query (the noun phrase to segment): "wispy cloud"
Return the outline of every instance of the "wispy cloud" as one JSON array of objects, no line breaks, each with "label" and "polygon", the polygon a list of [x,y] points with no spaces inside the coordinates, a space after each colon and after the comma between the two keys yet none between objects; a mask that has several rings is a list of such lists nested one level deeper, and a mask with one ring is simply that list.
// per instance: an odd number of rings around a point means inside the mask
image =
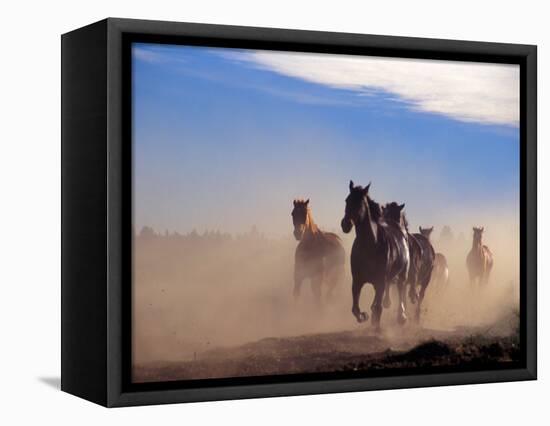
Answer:
[{"label": "wispy cloud", "polygon": [[[134,59],[152,64],[170,64],[174,71],[196,78],[234,87],[262,92],[281,99],[304,104],[322,106],[356,106],[361,104],[360,99],[351,99],[347,96],[320,94],[310,88],[291,89],[277,85],[269,85],[246,79],[236,79],[226,73],[224,69],[218,69],[215,65],[206,70],[203,64],[193,64],[193,61],[186,58],[184,53],[169,47],[145,46],[133,48]],[[231,55],[232,50],[228,50],[216,48],[208,48],[208,52],[217,58],[234,59]]]},{"label": "wispy cloud", "polygon": [[166,45],[168,46],[148,45],[139,44],[133,47],[132,51],[133,57],[136,60],[151,63],[188,63],[187,59],[178,46]]},{"label": "wispy cloud", "polygon": [[153,50],[144,48],[134,47],[132,50],[132,52],[134,59],[142,61],[151,63],[164,62],[165,59],[163,55]]},{"label": "wispy cloud", "polygon": [[310,82],[338,89],[346,89],[361,95],[370,95],[374,91],[384,91],[393,95],[390,99],[403,102],[411,109],[426,112],[441,114],[460,121],[517,126],[519,122],[519,67],[515,65],[390,58],[260,51],[224,52],[225,58],[246,63],[252,66]]}]

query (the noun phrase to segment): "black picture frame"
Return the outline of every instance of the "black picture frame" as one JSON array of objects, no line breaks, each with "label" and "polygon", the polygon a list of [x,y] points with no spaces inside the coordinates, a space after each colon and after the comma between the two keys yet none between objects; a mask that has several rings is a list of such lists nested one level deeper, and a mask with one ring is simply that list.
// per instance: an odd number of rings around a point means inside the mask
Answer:
[{"label": "black picture frame", "polygon": [[[525,45],[337,33],[109,18],[62,35],[62,335],[61,386],[64,391],[108,407],[121,406],[388,389],[526,380],[537,379],[536,267],[537,257],[537,46]],[[508,369],[471,371],[441,370],[437,372],[392,370],[391,375],[380,374],[363,377],[336,373],[140,384],[130,383],[131,271],[132,208],[131,191],[131,111],[130,44],[135,41],[191,45],[385,56],[392,57],[511,63],[520,65],[520,201],[521,286],[520,291],[520,335],[522,362]]]}]

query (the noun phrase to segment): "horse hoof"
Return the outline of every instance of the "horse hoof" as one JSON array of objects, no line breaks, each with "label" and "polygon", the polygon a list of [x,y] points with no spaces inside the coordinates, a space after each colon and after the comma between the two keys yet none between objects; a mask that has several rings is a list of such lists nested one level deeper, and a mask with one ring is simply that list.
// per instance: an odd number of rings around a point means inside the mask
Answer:
[{"label": "horse hoof", "polygon": [[368,315],[364,312],[360,312],[358,316],[357,317],[357,321],[358,323],[362,323],[368,320]]}]

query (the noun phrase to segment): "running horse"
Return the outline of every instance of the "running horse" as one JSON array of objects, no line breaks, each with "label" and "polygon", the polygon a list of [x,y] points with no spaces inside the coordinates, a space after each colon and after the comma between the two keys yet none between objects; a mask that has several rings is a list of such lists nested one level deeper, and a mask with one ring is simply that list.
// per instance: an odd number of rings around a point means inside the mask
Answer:
[{"label": "running horse", "polygon": [[[404,211],[404,204],[400,205],[394,202],[386,204],[383,210],[384,218],[386,222],[394,226],[398,226],[406,232],[410,258],[409,271],[407,277],[407,283],[409,287],[409,296],[411,303],[416,304],[415,316],[415,320],[419,322],[421,311],[422,303],[424,299],[426,290],[430,282],[434,265],[435,252],[428,238],[420,233],[410,234],[408,228],[408,224]],[[386,296],[389,306],[389,287]]]},{"label": "running horse", "polygon": [[324,281],[327,286],[326,298],[330,299],[336,286],[343,281],[345,260],[345,252],[341,240],[336,234],[321,231],[313,219],[308,200],[294,200],[291,214],[294,227],[293,235],[299,242],[295,252],[294,289],[294,297],[299,298],[302,282],[309,278],[314,298],[318,305],[321,301],[321,288]]},{"label": "running horse", "polygon": [[485,227],[478,228],[473,226],[473,238],[472,247],[467,257],[467,265],[471,284],[473,285],[476,280],[481,284],[488,284],[489,276],[493,266],[493,257],[492,253],[488,247],[482,243],[482,235]]},{"label": "running horse", "polygon": [[388,225],[381,220],[382,211],[379,204],[369,197],[370,182],[366,187],[356,186],[350,180],[349,187],[349,194],[346,200],[345,214],[341,222],[342,231],[348,234],[355,225],[356,236],[352,247],[351,258],[352,288],[352,296],[353,300],[352,313],[360,323],[368,320],[368,315],[360,310],[359,301],[362,288],[366,282],[373,284],[375,292],[374,300],[371,306],[372,324],[376,329],[380,329],[380,321],[383,308],[383,296],[388,285],[395,281],[397,285],[399,297],[397,313],[397,319],[400,324],[404,324],[407,319],[405,312],[405,287],[409,265],[409,252],[406,233],[397,227]]},{"label": "running horse", "polygon": [[[440,287],[440,286],[449,284],[449,274],[448,263],[446,258],[441,252],[436,252],[435,254],[433,271],[432,276],[432,280],[436,286]],[[423,235],[431,242],[431,235],[433,231],[433,226],[429,228],[419,228],[420,233]]]}]

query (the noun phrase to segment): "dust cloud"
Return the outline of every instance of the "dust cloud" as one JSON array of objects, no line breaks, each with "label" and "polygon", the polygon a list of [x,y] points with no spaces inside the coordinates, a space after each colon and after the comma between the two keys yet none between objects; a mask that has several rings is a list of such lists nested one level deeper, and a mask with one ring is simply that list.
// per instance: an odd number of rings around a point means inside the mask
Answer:
[{"label": "dust cloud", "polygon": [[[322,307],[315,306],[308,282],[304,283],[300,300],[292,297],[294,254],[297,243],[291,236],[290,216],[287,237],[267,237],[254,228],[240,236],[213,232],[180,234],[174,233],[158,234],[150,228],[144,228],[134,239],[133,324],[133,366],[174,361],[189,361],[214,348],[237,345],[270,337],[298,336],[303,334],[370,329],[370,323],[357,324],[351,313],[351,281],[348,259],[355,233],[345,235],[340,232],[346,251],[346,277],[330,300],[325,300]],[[449,263],[450,281],[446,286],[430,285],[426,293],[420,327],[441,330],[480,325],[508,327],[503,319],[519,313],[519,223],[517,215],[488,212],[471,215],[456,212],[455,220],[449,220],[451,235],[441,235],[442,226],[437,224],[432,236],[435,250],[444,254]],[[485,226],[484,241],[494,253],[494,268],[488,285],[482,288],[470,285],[466,267],[466,256],[472,244],[472,226]],[[383,311],[382,322],[383,331],[389,336],[398,329],[395,319],[396,296],[394,291],[392,298],[393,306]],[[365,284],[361,298],[361,308],[369,313],[373,295],[372,285]],[[412,306],[409,302],[409,322],[400,333],[414,333]],[[432,223],[415,223],[411,230]],[[323,230],[335,229],[319,223]]]}]

